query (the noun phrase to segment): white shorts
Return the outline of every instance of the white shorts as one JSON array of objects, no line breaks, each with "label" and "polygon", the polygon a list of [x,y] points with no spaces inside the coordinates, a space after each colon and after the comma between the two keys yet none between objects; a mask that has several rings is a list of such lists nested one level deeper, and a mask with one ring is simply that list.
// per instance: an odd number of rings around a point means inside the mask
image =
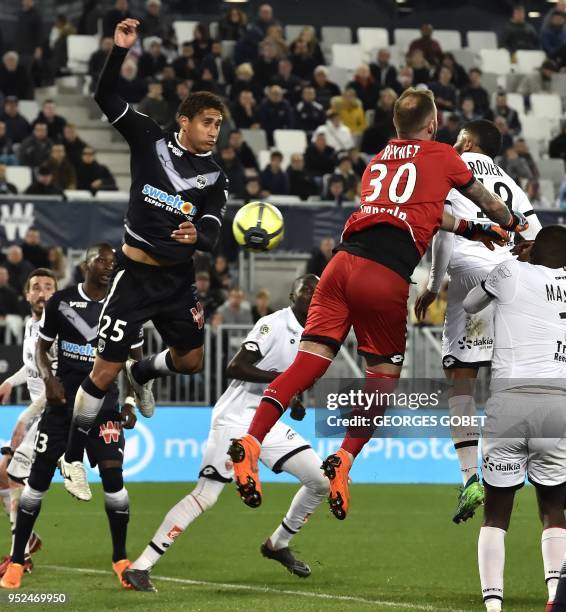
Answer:
[{"label": "white shorts", "polygon": [[[526,476],[533,485],[556,486],[566,483],[566,437],[565,430],[566,414],[565,410],[566,394],[545,394],[543,389],[536,392],[522,392],[514,390],[496,393],[488,400],[485,411],[486,419],[482,434],[482,473],[484,481],[491,486],[518,488],[523,485]],[[549,437],[559,434],[563,437]]]},{"label": "white shorts", "polygon": [[35,439],[40,418],[39,415],[30,421],[28,428],[21,443],[15,450],[7,469],[8,476],[17,482],[24,483],[29,476],[35,455]]},{"label": "white shorts", "polygon": [[[227,483],[232,481],[233,475],[233,465],[227,451],[233,438],[239,438],[246,434],[249,425],[232,426],[224,425],[213,425],[209,433],[206,449],[202,461],[199,477],[204,477]],[[278,421],[264,439],[261,450],[260,461],[275,473],[281,473],[283,465],[287,459],[311,447],[305,439],[283,422]]]},{"label": "white shorts", "polygon": [[463,302],[470,290],[481,283],[490,272],[492,268],[476,268],[465,272],[456,273],[451,276],[448,288],[447,305],[442,340],[442,362],[445,369],[468,367],[480,367],[489,365],[492,358],[494,339],[493,316],[493,309],[491,304],[478,313],[471,315],[466,313],[463,308]]}]

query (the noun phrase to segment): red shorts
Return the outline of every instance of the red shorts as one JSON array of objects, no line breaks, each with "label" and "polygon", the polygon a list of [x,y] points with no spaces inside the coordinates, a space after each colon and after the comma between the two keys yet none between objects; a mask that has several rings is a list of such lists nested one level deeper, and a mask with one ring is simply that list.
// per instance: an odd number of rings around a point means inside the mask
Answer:
[{"label": "red shorts", "polygon": [[324,270],[311,302],[302,340],[323,342],[339,349],[352,325],[358,342],[358,354],[365,356],[377,356],[396,365],[402,365],[406,341],[407,302],[409,294],[409,283],[397,273],[378,263],[340,250],[331,260]]}]

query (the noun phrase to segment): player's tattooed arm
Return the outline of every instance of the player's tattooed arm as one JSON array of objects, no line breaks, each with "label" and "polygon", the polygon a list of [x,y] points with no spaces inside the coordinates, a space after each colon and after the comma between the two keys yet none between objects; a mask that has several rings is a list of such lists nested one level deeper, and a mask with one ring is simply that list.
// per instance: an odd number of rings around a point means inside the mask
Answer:
[{"label": "player's tattooed arm", "polygon": [[514,220],[513,215],[500,197],[488,191],[481,181],[475,180],[468,187],[461,189],[461,192],[478,206],[489,218],[497,223],[505,229],[514,229]]},{"label": "player's tattooed arm", "polygon": [[45,394],[48,402],[54,404],[62,404],[66,403],[64,388],[61,383],[52,372],[52,361],[49,354],[53,341],[39,337],[36,348],[36,362],[41,377],[45,384]]},{"label": "player's tattooed arm", "polygon": [[227,366],[226,373],[229,377],[247,382],[266,383],[272,382],[281,373],[277,371],[270,371],[262,370],[253,365],[262,357],[258,345],[254,342],[245,342]]}]

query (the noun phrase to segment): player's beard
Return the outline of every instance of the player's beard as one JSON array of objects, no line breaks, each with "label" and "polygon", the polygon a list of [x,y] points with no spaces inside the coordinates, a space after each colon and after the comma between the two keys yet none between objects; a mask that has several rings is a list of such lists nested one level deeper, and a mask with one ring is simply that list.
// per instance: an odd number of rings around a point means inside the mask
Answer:
[{"label": "player's beard", "polygon": [[45,300],[40,300],[31,304],[30,305],[33,314],[38,320],[42,317],[45,305]]}]

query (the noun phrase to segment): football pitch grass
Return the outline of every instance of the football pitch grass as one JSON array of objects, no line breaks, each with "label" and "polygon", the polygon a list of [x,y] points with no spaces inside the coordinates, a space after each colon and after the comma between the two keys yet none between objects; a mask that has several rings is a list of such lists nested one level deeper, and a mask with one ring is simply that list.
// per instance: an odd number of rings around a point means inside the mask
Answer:
[{"label": "football pitch grass", "polygon": [[[326,503],[322,504],[292,544],[297,556],[311,565],[312,575],[307,580],[290,575],[280,564],[260,557],[259,546],[280,522],[298,485],[272,484],[264,485],[264,503],[258,510],[247,508],[238,499],[233,486],[229,484],[217,504],[200,518],[181,536],[152,572],[158,593],[140,593],[122,590],[111,570],[110,541],[100,485],[93,486],[93,500],[85,504],[74,500],[56,483],[45,498],[37,529],[44,541],[44,549],[35,555],[34,574],[25,576],[22,591],[68,593],[67,605],[26,605],[29,610],[99,610],[266,611],[352,611],[381,610],[482,611],[476,557],[479,516],[457,527],[450,520],[456,504],[456,486],[434,485],[352,485],[352,511],[343,523],[330,516]],[[512,612],[544,610],[546,595],[540,550],[540,529],[532,486],[518,492],[507,544],[505,609]],[[128,556],[133,560],[148,542],[167,510],[191,489],[191,483],[129,483],[131,510],[128,543]],[[0,532],[2,551],[8,548],[7,521]],[[18,606],[7,606],[4,591],[0,607],[7,610]]]}]

